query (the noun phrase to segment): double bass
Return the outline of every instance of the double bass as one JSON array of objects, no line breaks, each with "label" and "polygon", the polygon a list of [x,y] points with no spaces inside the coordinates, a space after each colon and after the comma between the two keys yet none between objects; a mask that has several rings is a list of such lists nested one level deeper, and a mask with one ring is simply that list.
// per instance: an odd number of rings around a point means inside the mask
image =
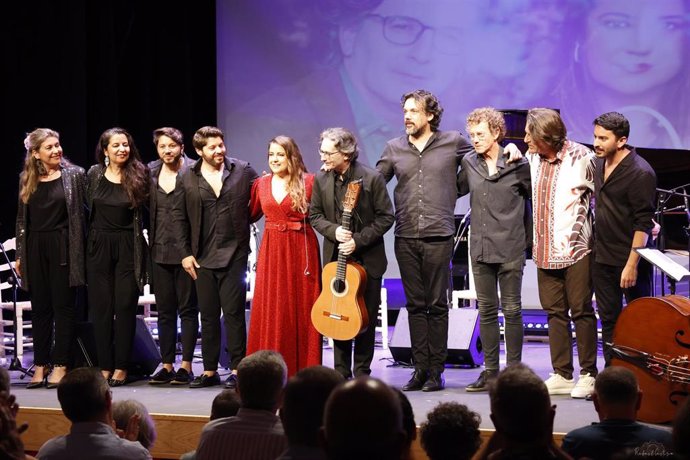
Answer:
[{"label": "double bass", "polygon": [[[312,307],[311,316],[312,322],[316,330],[321,334],[327,337],[338,340],[350,340],[366,330],[369,320],[367,311],[363,296],[363,292],[366,285],[367,276],[364,267],[352,261],[347,261],[347,256],[339,252],[337,262],[331,262],[324,266],[322,273],[322,291]],[[351,214],[355,207],[358,200],[362,184],[362,179],[350,181],[343,202],[343,209],[341,225],[346,230],[350,229]]]},{"label": "double bass", "polygon": [[636,375],[639,386],[643,393],[641,405],[637,415],[639,421],[651,423],[664,423],[672,421],[677,410],[690,395],[690,300],[684,296],[671,295],[663,297],[645,297],[634,300],[623,311],[617,320],[611,345],[613,354],[612,365],[627,367]]}]

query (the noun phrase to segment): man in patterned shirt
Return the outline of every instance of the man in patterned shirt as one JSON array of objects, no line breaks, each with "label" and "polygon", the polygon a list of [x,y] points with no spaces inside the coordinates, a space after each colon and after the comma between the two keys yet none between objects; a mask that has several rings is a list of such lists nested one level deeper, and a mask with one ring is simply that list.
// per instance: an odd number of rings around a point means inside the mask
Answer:
[{"label": "man in patterned shirt", "polygon": [[[527,117],[525,141],[528,145],[528,157],[531,167],[534,230],[533,243],[533,259],[537,267],[540,303],[548,315],[548,332],[553,373],[545,382],[550,394],[569,394],[574,398],[584,398],[592,393],[597,372],[596,361],[597,345],[596,318],[592,304],[592,283],[590,273],[590,255],[592,248],[592,217],[590,202],[594,189],[594,153],[586,147],[567,139],[567,130],[559,114],[551,109],[536,108],[530,110]],[[580,373],[576,384],[573,378],[573,361],[571,320],[575,327]]]}]

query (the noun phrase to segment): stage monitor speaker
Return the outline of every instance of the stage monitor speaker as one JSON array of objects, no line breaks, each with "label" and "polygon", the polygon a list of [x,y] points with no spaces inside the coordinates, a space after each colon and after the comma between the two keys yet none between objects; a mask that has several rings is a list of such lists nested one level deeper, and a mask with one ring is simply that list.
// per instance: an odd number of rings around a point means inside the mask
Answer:
[{"label": "stage monitor speaker", "polygon": [[[470,308],[449,309],[448,348],[447,364],[476,367],[484,363],[484,356],[479,335],[479,323],[478,310]],[[389,347],[395,361],[414,364],[410,346],[410,336],[407,310],[401,307]]]},{"label": "stage monitor speaker", "polygon": [[137,316],[136,321],[136,330],[128,367],[128,373],[134,376],[148,376],[153,374],[162,361],[160,350],[142,316]]},{"label": "stage monitor speaker", "polygon": [[[147,326],[143,317],[137,316],[135,334],[128,369],[128,373],[133,376],[147,376],[153,374],[162,360],[160,351]],[[74,367],[85,367],[98,366],[98,362],[93,324],[90,322],[79,322],[76,328],[76,344],[75,362]]]}]

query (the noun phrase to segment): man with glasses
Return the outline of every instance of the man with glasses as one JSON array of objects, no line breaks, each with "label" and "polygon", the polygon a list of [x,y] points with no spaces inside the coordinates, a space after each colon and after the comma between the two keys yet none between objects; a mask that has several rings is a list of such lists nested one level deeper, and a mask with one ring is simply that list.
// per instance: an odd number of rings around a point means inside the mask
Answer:
[{"label": "man with glasses", "polygon": [[505,343],[508,366],[521,362],[523,339],[521,293],[525,254],[531,235],[531,217],[527,203],[531,192],[530,167],[525,158],[509,163],[509,156],[500,144],[507,132],[503,114],[492,108],[480,108],[471,112],[467,119],[467,129],[475,150],[462,159],[458,183],[458,191],[461,196],[469,193],[472,216],[470,251],[480,319],[480,335],[485,357],[485,369],[476,381],[465,387],[468,392],[486,391],[490,380],[495,379],[499,371],[499,351],[500,329],[498,318],[499,299],[498,285],[501,293],[500,300],[504,318]]},{"label": "man with glasses", "polygon": [[[320,158],[326,170],[317,175],[313,188],[310,209],[310,223],[324,237],[323,250],[324,264],[337,260],[340,252],[366,269],[367,277],[363,295],[369,318],[369,327],[353,340],[334,341],[334,368],[347,379],[370,374],[375,342],[375,323],[381,299],[380,294],[383,275],[387,266],[383,236],[394,223],[393,207],[387,192],[384,179],[378,172],[357,161],[359,152],[355,136],[348,130],[336,127],[324,130],[320,136]],[[352,213],[350,229],[342,228],[343,201],[349,182],[359,179],[363,180],[358,201]],[[354,345],[354,363],[353,358],[353,341]]]}]

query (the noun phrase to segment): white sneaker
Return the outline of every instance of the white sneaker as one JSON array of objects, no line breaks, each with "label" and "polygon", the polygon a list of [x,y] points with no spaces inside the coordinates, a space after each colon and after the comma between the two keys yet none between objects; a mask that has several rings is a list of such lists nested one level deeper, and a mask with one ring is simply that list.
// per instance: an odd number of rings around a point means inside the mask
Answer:
[{"label": "white sneaker", "polygon": [[585,373],[580,375],[578,380],[576,384],[570,393],[572,398],[585,398],[593,393],[594,389],[595,381],[595,377],[592,377],[589,373]]},{"label": "white sneaker", "polygon": [[551,373],[549,378],[544,381],[550,395],[556,395],[571,394],[575,386],[574,379],[567,379],[556,373]]}]

